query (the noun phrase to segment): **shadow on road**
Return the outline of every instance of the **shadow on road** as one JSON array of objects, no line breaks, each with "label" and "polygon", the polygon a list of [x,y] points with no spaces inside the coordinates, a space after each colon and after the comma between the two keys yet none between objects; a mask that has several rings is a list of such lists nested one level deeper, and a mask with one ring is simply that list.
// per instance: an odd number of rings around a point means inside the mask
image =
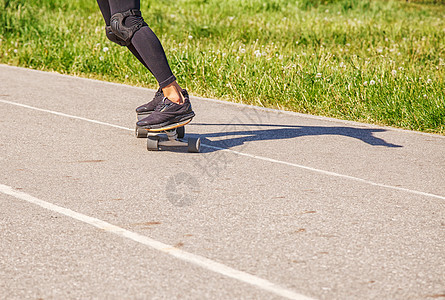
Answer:
[{"label": "shadow on road", "polygon": [[[332,127],[312,126],[282,125],[270,124],[221,124],[199,123],[193,123],[194,126],[221,126],[221,130],[213,133],[207,133],[201,137],[202,142],[215,147],[226,148],[230,148],[242,145],[247,142],[267,140],[275,140],[296,138],[306,136],[338,135],[357,139],[373,146],[381,146],[395,148],[399,148],[403,146],[386,142],[386,141],[373,135],[374,133],[387,131],[385,129],[369,128],[340,127],[336,126]],[[244,127],[265,127],[268,129],[250,130],[237,130],[237,127],[241,129]],[[209,140],[209,138],[225,138],[225,139],[214,141]],[[218,151],[216,149],[212,151]]]}]

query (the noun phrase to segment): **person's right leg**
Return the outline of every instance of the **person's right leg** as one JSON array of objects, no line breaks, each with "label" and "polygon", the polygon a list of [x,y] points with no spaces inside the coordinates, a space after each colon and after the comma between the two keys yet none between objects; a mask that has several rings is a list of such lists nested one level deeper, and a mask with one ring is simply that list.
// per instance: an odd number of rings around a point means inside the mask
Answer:
[{"label": "person's right leg", "polygon": [[[139,0],[97,0],[107,25],[111,32],[107,32],[107,36],[111,39],[116,39],[119,44],[128,46],[135,56],[150,70],[157,80],[163,92],[164,96],[173,103],[163,107],[162,116],[158,113],[149,120],[144,121],[143,126],[159,121],[166,122],[187,116],[195,116],[191,108],[187,92],[180,87],[171,71],[162,46],[158,38],[143,20],[139,11],[140,5]],[[136,109],[144,111],[152,110],[155,105],[149,105],[147,104]],[[174,105],[188,104],[183,107],[176,106]],[[108,34],[115,35],[111,38]],[[157,93],[158,98],[155,96],[159,100],[159,93]]]},{"label": "person's right leg", "polygon": [[[176,82],[176,78],[173,74],[168,63],[164,50],[159,40],[149,26],[145,23],[140,15],[129,15],[123,19],[123,24],[127,27],[132,27],[143,21],[144,26],[135,32],[131,38],[130,43],[138,53],[141,59],[153,74],[157,80],[166,97],[175,102],[182,102],[183,98],[180,92],[182,90]],[[110,12],[113,20],[113,15],[126,12],[130,10],[140,10],[140,0],[128,0],[124,1],[120,0],[109,0]]]},{"label": "person's right leg", "polygon": [[[111,13],[109,5],[109,0],[97,0],[100,9],[106,24],[106,34],[109,39],[115,42],[116,42],[117,37],[112,33],[110,26]],[[150,69],[132,44],[130,44],[126,46],[138,60],[152,73]]]}]

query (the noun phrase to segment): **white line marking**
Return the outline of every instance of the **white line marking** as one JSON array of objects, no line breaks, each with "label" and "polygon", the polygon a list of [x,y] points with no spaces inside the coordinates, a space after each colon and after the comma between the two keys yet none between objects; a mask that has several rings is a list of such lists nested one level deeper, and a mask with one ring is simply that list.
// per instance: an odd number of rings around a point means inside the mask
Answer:
[{"label": "white line marking", "polygon": [[[205,144],[201,144],[201,146],[216,150],[224,151],[239,155],[256,159],[289,166],[295,167],[330,176],[342,178],[364,183],[371,185],[405,192],[413,194],[445,200],[445,197],[438,195],[415,190],[378,183],[363,179],[351,176],[333,172],[327,171],[306,166],[274,159],[251,154],[239,152],[234,150],[209,145]],[[77,119],[93,123],[112,127],[130,131],[133,131],[133,129],[128,128],[112,124],[99,121],[76,116],[39,108],[27,105],[0,99],[0,102],[13,105],[35,110],[53,114],[74,119]]]},{"label": "white line marking", "polygon": [[112,127],[120,129],[128,130],[132,131],[131,129],[117,125],[112,124],[99,121],[91,119],[81,117],[67,114],[55,111],[39,108],[15,102],[8,101],[6,100],[0,99],[0,102],[17,106],[34,110],[48,113],[56,115],[73,119],[76,119],[93,123]]},{"label": "white line marking", "polygon": [[41,200],[23,192],[18,191],[7,185],[0,184],[0,192],[7,195],[20,199],[39,206],[46,209],[93,226],[105,231],[134,241],[187,262],[222,275],[235,279],[254,286],[258,288],[289,299],[308,300],[313,299],[297,293],[282,287],[271,282],[248,273],[234,269],[225,265],[201,256],[190,253],[139,234],[111,224],[99,219],[88,216],[60,206]]}]

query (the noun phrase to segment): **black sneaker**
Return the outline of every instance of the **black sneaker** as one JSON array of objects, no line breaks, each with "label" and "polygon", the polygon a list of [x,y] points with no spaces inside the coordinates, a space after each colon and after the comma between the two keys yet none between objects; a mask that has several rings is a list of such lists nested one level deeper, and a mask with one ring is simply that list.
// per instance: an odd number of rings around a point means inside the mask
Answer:
[{"label": "black sneaker", "polygon": [[136,108],[137,115],[140,116],[147,116],[153,112],[161,101],[163,100],[164,96],[163,91],[159,88],[156,92],[152,100],[149,102]]},{"label": "black sneaker", "polygon": [[192,109],[188,94],[186,90],[183,90],[182,93],[184,97],[184,103],[180,105],[172,102],[166,97],[159,103],[154,112],[153,111],[150,115],[136,123],[137,126],[142,128],[153,129],[165,127],[171,124],[182,122],[193,118],[195,114]]}]

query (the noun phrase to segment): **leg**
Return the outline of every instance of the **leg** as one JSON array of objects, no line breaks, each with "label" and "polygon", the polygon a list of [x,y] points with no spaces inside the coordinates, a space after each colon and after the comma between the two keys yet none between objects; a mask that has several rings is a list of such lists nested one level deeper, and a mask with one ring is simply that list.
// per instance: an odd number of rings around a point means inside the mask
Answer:
[{"label": "leg", "polygon": [[[152,30],[151,30],[144,21],[144,25],[133,34],[129,42],[129,48],[133,53],[137,53],[136,58],[139,54],[140,59],[144,64],[152,73],[158,81],[160,87],[163,91],[165,96],[176,103],[182,103],[184,99],[181,92],[182,91],[181,87],[177,84],[176,79],[171,70],[169,65],[163,48],[159,40]],[[131,9],[138,10],[140,9],[140,1],[138,0],[121,1],[117,0],[109,0],[110,13],[112,17],[117,13],[122,13]],[[142,17],[137,15],[131,15],[122,20],[124,26],[129,27],[134,26],[140,22],[143,22]]]},{"label": "leg", "polygon": [[[116,37],[114,36],[109,36],[113,34],[110,30],[110,26],[111,12],[109,4],[109,0],[97,0],[100,9],[106,24],[106,33],[108,38],[114,42],[116,42]],[[133,45],[131,45],[131,44],[127,46],[128,48],[137,59],[152,73],[150,69],[144,61]]]},{"label": "leg", "polygon": [[163,48],[158,38],[143,20],[139,10],[140,6],[140,0],[97,0],[107,26],[107,37],[121,45],[126,45],[139,60],[152,72],[159,84],[166,98],[161,99],[159,111],[157,109],[151,114],[137,123],[138,126],[151,127],[171,124],[188,120],[194,117],[194,113],[191,106],[188,93],[179,86],[170,68]]}]

